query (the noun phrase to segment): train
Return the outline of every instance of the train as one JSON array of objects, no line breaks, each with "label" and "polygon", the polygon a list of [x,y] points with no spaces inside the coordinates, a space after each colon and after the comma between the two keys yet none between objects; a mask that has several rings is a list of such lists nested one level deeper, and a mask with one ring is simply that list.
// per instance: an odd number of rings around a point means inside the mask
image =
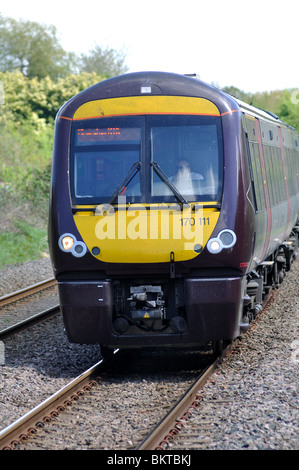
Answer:
[{"label": "train", "polygon": [[57,281],[60,306],[67,338],[70,343],[99,344],[103,351],[119,348],[174,347],[197,347],[210,343],[217,352],[245,331],[261,310],[263,302],[270,290],[279,286],[298,253],[299,181],[299,136],[296,130],[271,113],[248,104],[201,80],[198,76],[161,72],[135,72],[104,80],[80,92],[60,107],[55,122],[49,214],[49,248],[54,274]]}]

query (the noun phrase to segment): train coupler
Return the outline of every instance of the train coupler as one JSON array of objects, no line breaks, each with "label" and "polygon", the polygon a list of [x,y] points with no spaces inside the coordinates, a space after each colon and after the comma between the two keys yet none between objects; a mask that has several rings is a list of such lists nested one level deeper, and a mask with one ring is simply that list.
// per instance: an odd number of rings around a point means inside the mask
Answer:
[{"label": "train coupler", "polygon": [[142,320],[157,319],[162,320],[164,315],[162,310],[158,309],[152,310],[147,309],[145,310],[131,310],[130,313],[132,320]]},{"label": "train coupler", "polygon": [[130,296],[127,300],[130,306],[130,317],[134,320],[139,320],[156,319],[163,320],[165,317],[165,310],[164,308],[165,300],[163,300],[163,292],[161,286],[157,285],[156,286],[150,285],[141,285],[137,286],[130,286]]}]

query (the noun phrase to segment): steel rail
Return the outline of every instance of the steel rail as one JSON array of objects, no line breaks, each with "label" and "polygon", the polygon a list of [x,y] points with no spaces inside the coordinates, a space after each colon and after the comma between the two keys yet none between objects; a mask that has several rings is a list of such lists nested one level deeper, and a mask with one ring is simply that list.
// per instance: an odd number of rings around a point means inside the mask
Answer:
[{"label": "steel rail", "polygon": [[24,441],[32,434],[36,432],[36,426],[38,427],[38,422],[45,422],[60,413],[69,403],[73,398],[78,399],[81,394],[88,390],[93,385],[91,382],[96,376],[103,364],[109,360],[119,350],[114,350],[108,358],[104,358],[87,370],[81,374],[30,411],[5,428],[0,433],[0,449],[5,450],[10,450]]},{"label": "steel rail", "polygon": [[[207,380],[213,373],[220,363],[222,359],[230,353],[235,347],[237,339],[226,346],[222,353],[216,358],[214,362],[203,370],[195,382],[172,408],[169,412],[160,422],[148,435],[136,449],[137,450],[163,450],[163,445],[167,446],[173,438],[183,426],[183,421],[188,420],[188,410],[193,407],[194,409],[198,403],[197,399],[200,391],[203,387]],[[243,333],[243,336],[249,332],[258,322],[268,306],[275,296],[275,292],[269,292],[263,302],[263,308],[262,310],[251,324],[249,330]]]},{"label": "steel rail", "polygon": [[22,330],[29,327],[29,326],[45,320],[56,315],[56,314],[60,313],[60,306],[57,304],[43,311],[29,317],[6,328],[0,331],[0,340],[2,340],[9,336]]},{"label": "steel rail", "polygon": [[55,278],[50,278],[48,279],[43,281],[32,285],[9,294],[0,297],[0,307],[2,307],[12,302],[22,299],[40,291],[50,287],[55,286],[57,282]]},{"label": "steel rail", "polygon": [[194,383],[190,387],[176,404],[172,408],[169,412],[135,450],[154,450],[159,449],[163,450],[163,444],[168,445],[170,441],[166,439],[172,439],[174,435],[178,433],[183,426],[183,421],[187,419],[188,411],[192,406],[194,411],[200,389],[201,390],[208,379],[213,373],[223,358],[231,349],[231,344],[224,351],[222,355],[216,358],[215,361],[204,369]]}]

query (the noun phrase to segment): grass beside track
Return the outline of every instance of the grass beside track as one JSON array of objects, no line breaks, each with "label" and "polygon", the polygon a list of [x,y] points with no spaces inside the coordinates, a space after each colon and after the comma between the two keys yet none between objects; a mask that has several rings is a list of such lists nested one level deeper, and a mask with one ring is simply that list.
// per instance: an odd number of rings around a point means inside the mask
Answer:
[{"label": "grass beside track", "polygon": [[15,231],[7,232],[0,232],[0,268],[8,264],[24,263],[25,262],[41,258],[47,254],[47,234],[46,230],[40,229],[32,226],[28,223],[21,221],[15,221]]},{"label": "grass beside track", "polygon": [[24,263],[28,261],[39,259],[48,255],[47,222],[47,216],[48,194],[43,198],[35,199],[39,202],[36,204],[31,201],[25,201],[15,193],[9,192],[0,187],[0,204],[1,208],[0,217],[0,270],[7,265]]}]

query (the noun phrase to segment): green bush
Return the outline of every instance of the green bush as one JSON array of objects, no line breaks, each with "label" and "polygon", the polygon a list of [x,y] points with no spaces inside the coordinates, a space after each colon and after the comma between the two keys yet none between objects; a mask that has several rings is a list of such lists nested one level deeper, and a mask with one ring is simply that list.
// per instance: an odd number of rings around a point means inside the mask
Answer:
[{"label": "green bush", "polygon": [[43,170],[48,165],[51,160],[53,141],[53,131],[46,128],[44,133],[37,136],[33,134],[32,129],[24,127],[19,129],[12,125],[4,127],[0,126],[0,139],[1,143],[0,150],[0,180],[6,182],[8,177],[10,181],[14,172],[18,174],[21,168],[25,169],[30,167]]},{"label": "green bush", "polygon": [[0,232],[0,268],[8,264],[22,263],[40,258],[46,255],[48,250],[47,239],[47,234],[46,230],[41,229],[34,227],[28,223],[20,220],[14,220],[14,231],[6,232]]},{"label": "green bush", "polygon": [[51,165],[49,162],[44,169],[35,168],[30,166],[24,167],[20,166],[12,167],[6,167],[2,174],[2,176],[5,182],[5,186],[8,191],[13,192],[15,196],[24,201],[30,202],[34,204],[48,202],[49,195],[51,174]]},{"label": "green bush", "polygon": [[94,73],[90,74],[70,75],[55,81],[48,77],[41,79],[26,77],[19,72],[10,72],[0,73],[1,90],[4,89],[4,105],[2,97],[0,103],[0,219],[0,267],[13,263],[22,263],[29,260],[40,258],[48,254],[47,231],[48,207],[51,171],[51,161],[54,132],[54,120],[58,110],[70,97],[102,79]]}]

